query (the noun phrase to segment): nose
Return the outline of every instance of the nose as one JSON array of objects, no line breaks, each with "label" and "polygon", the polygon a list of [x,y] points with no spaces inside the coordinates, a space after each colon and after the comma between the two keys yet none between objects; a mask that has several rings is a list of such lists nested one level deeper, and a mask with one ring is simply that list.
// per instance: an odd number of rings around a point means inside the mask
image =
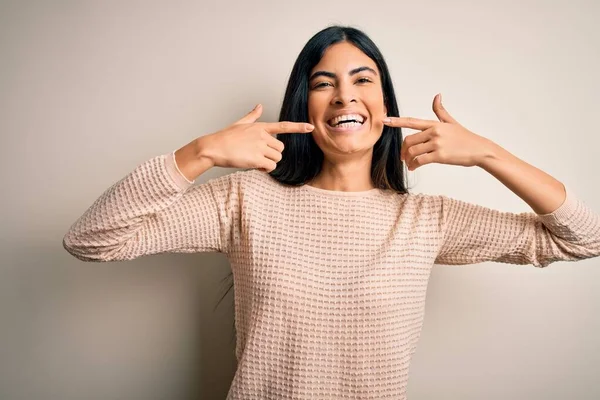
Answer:
[{"label": "nose", "polygon": [[331,102],[333,104],[339,105],[343,105],[348,104],[352,102],[357,102],[356,97],[353,86],[348,84],[340,83],[333,96]]}]

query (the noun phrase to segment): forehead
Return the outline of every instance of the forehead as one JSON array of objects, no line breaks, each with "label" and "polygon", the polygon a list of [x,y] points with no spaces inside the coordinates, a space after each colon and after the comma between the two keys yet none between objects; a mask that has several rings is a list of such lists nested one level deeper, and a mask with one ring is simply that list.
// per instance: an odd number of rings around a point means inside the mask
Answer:
[{"label": "forehead", "polygon": [[328,47],[318,64],[312,69],[311,74],[318,70],[322,70],[340,73],[344,73],[361,66],[369,66],[378,72],[378,69],[375,62],[353,44],[346,42],[341,42]]}]

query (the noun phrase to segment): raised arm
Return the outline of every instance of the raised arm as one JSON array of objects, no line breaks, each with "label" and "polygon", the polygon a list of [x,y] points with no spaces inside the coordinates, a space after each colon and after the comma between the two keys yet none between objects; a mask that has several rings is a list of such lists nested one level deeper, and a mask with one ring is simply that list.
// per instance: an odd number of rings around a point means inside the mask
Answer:
[{"label": "raised arm", "polygon": [[105,191],[70,228],[63,239],[63,247],[75,257],[85,261],[110,261],[129,260],[145,255],[166,252],[205,252],[212,251],[228,253],[241,206],[239,195],[242,183],[242,171],[216,178],[192,188],[194,180],[211,167],[256,168],[268,172],[276,168],[276,163],[282,159],[283,143],[271,135],[281,133],[309,133],[314,127],[310,124],[285,121],[273,123],[256,123],[262,112],[260,104],[255,109],[231,125],[217,132],[196,139],[174,152],[155,157],[139,165],[130,173]]},{"label": "raised arm", "polygon": [[489,261],[516,264],[531,264],[537,267],[545,267],[555,261],[573,261],[600,256],[600,217],[578,198],[569,187],[565,186],[566,198],[562,205],[550,214],[538,214],[534,212],[512,213],[497,210],[451,198],[443,195],[437,197],[440,206],[441,220],[441,244],[435,263],[449,265],[474,264]]},{"label": "raised arm", "polygon": [[386,125],[399,128],[405,127],[421,131],[405,138],[401,150],[401,159],[405,161],[410,171],[427,164],[436,163],[469,167],[478,166],[490,173],[529,205],[535,211],[517,214],[492,209],[443,196],[435,197],[440,207],[441,229],[441,245],[435,262],[441,264],[472,264],[487,261],[494,261],[518,264],[532,264],[541,268],[555,261],[571,261],[600,256],[600,216],[589,208],[565,185],[548,174],[520,159],[490,140],[467,129],[452,117],[442,104],[440,93],[434,97],[432,109],[440,121],[424,120],[407,117],[387,117],[383,121]]},{"label": "raised arm", "polygon": [[63,246],[72,255],[84,261],[112,261],[129,260],[145,255],[166,252],[226,252],[232,216],[238,211],[238,200],[232,194],[237,181],[235,174],[226,175],[196,186],[179,171],[173,153],[168,153],[153,158],[136,167],[132,172],[106,190],[71,227],[64,237]]}]

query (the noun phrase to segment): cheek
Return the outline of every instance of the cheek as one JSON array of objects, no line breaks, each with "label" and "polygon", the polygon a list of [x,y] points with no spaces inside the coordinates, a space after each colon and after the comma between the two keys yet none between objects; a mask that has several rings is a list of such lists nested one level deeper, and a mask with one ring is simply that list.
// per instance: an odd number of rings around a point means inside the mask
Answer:
[{"label": "cheek", "polygon": [[384,126],[383,121],[382,123],[380,119],[375,119],[377,120],[372,121],[371,128],[372,126],[371,130],[376,132],[379,134],[381,134],[383,130]]},{"label": "cheek", "polygon": [[314,96],[313,96],[309,94],[308,98],[307,105],[309,116],[309,117],[313,115],[315,111],[316,102]]},{"label": "cheek", "polygon": [[308,101],[307,105],[309,122],[314,123],[312,122],[318,121],[322,121],[324,114],[327,109],[328,105],[328,101],[325,97],[316,95],[308,95]]},{"label": "cheek", "polygon": [[372,105],[370,108],[371,118],[371,123],[372,129],[380,133],[383,131],[384,125],[382,121],[386,114],[385,110],[385,106],[382,104],[381,99],[377,99]]},{"label": "cheek", "polygon": [[308,108],[308,122],[314,125],[316,120],[318,120],[317,111],[314,106],[314,104],[311,104],[309,101]]}]

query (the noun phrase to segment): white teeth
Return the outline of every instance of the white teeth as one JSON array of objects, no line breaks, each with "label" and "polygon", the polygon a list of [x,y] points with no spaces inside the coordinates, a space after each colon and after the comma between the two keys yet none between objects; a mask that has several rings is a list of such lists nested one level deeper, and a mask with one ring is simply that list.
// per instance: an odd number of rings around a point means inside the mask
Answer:
[{"label": "white teeth", "polygon": [[362,124],[364,122],[364,118],[360,115],[356,114],[350,114],[346,115],[343,115],[336,117],[332,119],[328,122],[331,126],[335,126],[341,121],[355,120]]},{"label": "white teeth", "polygon": [[349,122],[343,122],[337,125],[336,126],[336,127],[341,128],[357,126],[361,126],[363,124],[356,122],[353,121]]}]

